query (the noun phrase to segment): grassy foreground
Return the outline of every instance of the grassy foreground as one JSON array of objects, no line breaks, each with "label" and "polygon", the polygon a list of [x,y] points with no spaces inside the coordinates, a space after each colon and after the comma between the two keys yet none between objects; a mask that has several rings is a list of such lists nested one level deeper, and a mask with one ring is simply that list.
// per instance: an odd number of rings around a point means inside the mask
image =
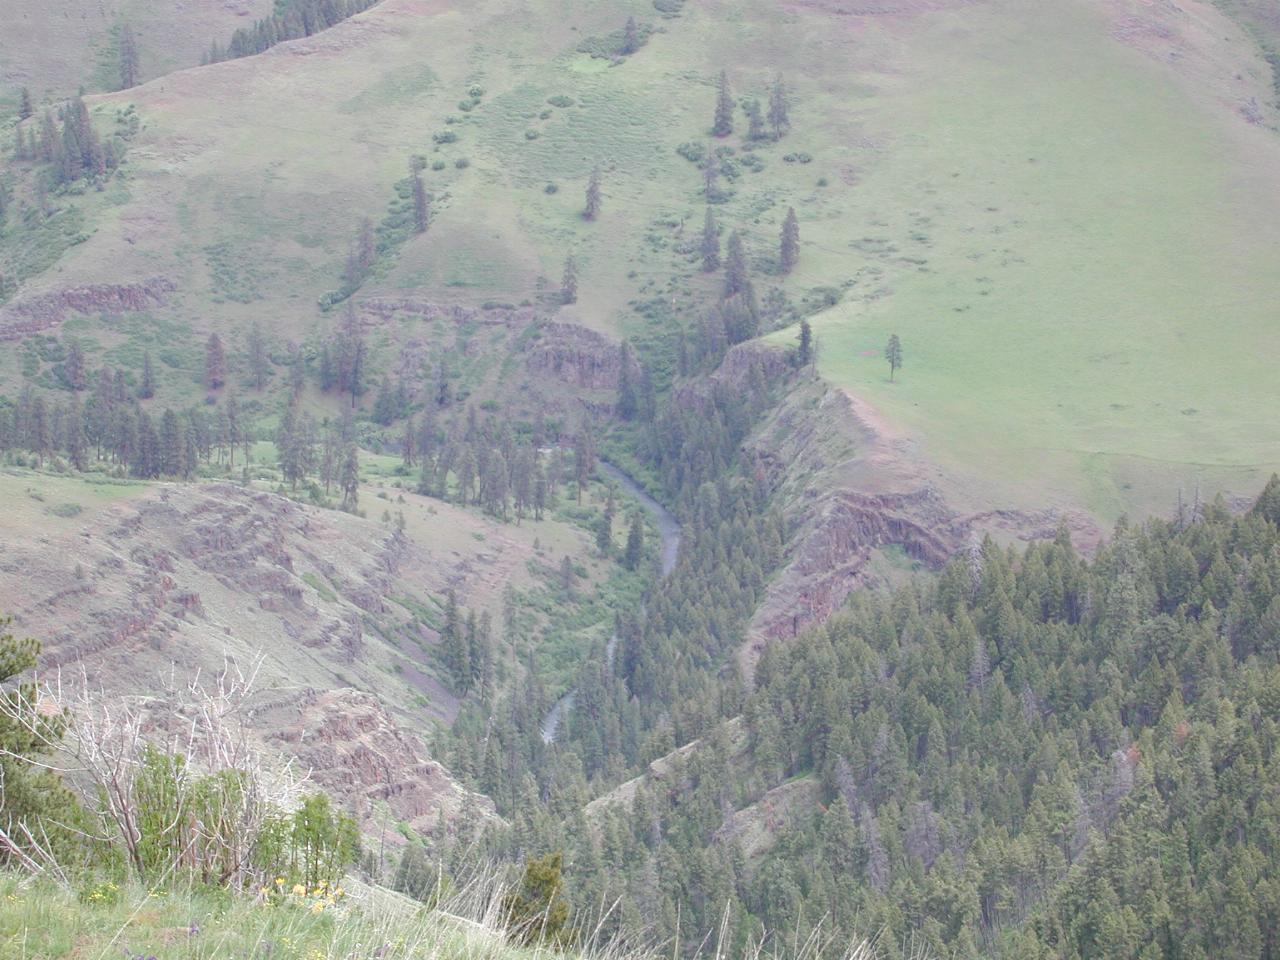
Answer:
[{"label": "grassy foreground", "polygon": [[285,891],[283,895],[257,899],[211,890],[149,892],[139,887],[118,888],[104,883],[74,895],[51,886],[26,884],[9,877],[0,880],[0,955],[17,960],[87,960],[104,957],[149,960],[204,960],[268,957],[277,960],[464,958],[472,959],[533,957],[540,951],[518,947],[482,924],[442,911],[429,911],[413,901],[379,888],[361,886],[340,897]]}]

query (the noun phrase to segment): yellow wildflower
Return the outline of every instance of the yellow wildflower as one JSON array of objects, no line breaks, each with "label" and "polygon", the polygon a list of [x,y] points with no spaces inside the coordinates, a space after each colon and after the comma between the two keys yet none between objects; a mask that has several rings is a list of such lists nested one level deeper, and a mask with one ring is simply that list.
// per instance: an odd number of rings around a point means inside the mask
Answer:
[{"label": "yellow wildflower", "polygon": [[306,888],[300,883],[294,885],[292,889],[292,893],[296,896],[305,896],[306,892]]}]

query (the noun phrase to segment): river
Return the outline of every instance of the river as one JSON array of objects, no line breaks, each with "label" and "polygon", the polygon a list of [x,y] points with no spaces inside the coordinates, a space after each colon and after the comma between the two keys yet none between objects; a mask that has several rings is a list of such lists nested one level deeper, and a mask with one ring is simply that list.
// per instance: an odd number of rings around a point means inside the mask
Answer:
[{"label": "river", "polygon": [[[634,479],[612,464],[598,459],[597,464],[602,473],[614,480],[648,512],[659,532],[661,540],[660,560],[662,577],[669,575],[674,568],[678,555],[681,536],[681,527],[674,515],[642,489]],[[564,717],[573,706],[576,690],[571,690],[556,702],[546,715],[541,726],[541,734],[545,744],[554,742]],[[619,638],[615,633],[609,640],[606,651],[610,664]]]}]

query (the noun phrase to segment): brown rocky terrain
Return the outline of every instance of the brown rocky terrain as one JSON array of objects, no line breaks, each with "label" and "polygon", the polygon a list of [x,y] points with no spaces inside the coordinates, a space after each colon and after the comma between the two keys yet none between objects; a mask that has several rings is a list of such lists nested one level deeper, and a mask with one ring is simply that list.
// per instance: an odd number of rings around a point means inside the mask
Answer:
[{"label": "brown rocky terrain", "polygon": [[495,602],[536,556],[528,538],[443,504],[409,498],[401,509],[410,516],[405,528],[302,505],[270,493],[227,483],[131,486],[131,495],[91,515],[53,526],[39,516],[26,525],[21,514],[0,535],[0,609],[13,613],[17,631],[44,640],[44,671],[74,683],[83,677],[109,697],[162,688],[159,677],[186,679],[220,670],[228,660],[243,667],[261,660],[252,708],[252,731],[279,758],[294,758],[369,825],[379,809],[424,831],[466,809],[487,816],[492,804],[463,790],[431,756],[423,735],[434,723],[452,718],[457,702],[435,676],[435,631],[412,610],[432,610],[450,587],[476,606]]},{"label": "brown rocky terrain", "polygon": [[175,289],[173,283],[161,276],[142,282],[119,284],[92,284],[61,288],[52,292],[34,293],[4,305],[0,310],[0,341],[17,340],[57,328],[71,311],[83,314],[117,314],[142,311],[164,303],[168,295]]}]

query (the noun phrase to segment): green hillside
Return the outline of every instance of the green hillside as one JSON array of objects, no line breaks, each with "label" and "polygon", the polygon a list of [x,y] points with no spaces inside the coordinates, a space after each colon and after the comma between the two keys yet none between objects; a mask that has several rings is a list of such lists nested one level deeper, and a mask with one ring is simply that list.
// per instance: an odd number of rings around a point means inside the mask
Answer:
[{"label": "green hillside", "polygon": [[[262,55],[167,76],[134,90],[89,100],[101,125],[132,103],[141,125],[107,190],[54,196],[52,221],[11,223],[0,237],[0,257],[22,281],[9,306],[65,285],[166,279],[175,286],[162,304],[125,324],[72,323],[91,360],[137,355],[127,344],[165,330],[176,388],[196,399],[203,336],[265,320],[276,335],[305,341],[334,322],[316,304],[343,287],[344,262],[366,216],[377,229],[379,258],[355,298],[415,296],[446,303],[523,302],[601,331],[648,340],[697,321],[719,280],[698,273],[697,244],[704,208],[702,171],[676,148],[709,143],[725,154],[715,210],[723,230],[742,229],[767,323],[782,324],[840,291],[841,304],[816,318],[824,375],[868,398],[979,502],[1081,504],[1103,516],[1164,508],[1179,487],[1251,488],[1280,458],[1280,438],[1259,411],[1271,397],[1272,307],[1280,290],[1280,152],[1268,99],[1271,71],[1248,34],[1206,5],[1175,15],[1138,4],[890,4],[844,17],[822,3],[712,5],[487,1],[464,8],[388,0],[350,21]],[[737,100],[762,99],[779,72],[790,90],[791,131],[779,143],[747,143],[741,110],[732,137],[708,138],[716,74],[724,68]],[[432,200],[432,226],[422,237],[405,228],[409,161],[417,156]],[[799,212],[802,258],[792,277],[777,275],[777,236],[787,207]],[[888,387],[878,357],[889,330],[902,335],[908,358],[903,383]],[[580,300],[558,310],[553,296],[567,255],[580,263]],[[592,224],[580,217],[588,172],[602,167],[603,215]],[[617,56],[629,14],[642,25],[643,46],[630,56]],[[10,172],[17,198],[26,197],[34,171],[19,163]],[[10,352],[0,383],[20,383],[19,356]],[[49,251],[32,264],[31,243]],[[394,332],[392,346],[420,330]]]}]

